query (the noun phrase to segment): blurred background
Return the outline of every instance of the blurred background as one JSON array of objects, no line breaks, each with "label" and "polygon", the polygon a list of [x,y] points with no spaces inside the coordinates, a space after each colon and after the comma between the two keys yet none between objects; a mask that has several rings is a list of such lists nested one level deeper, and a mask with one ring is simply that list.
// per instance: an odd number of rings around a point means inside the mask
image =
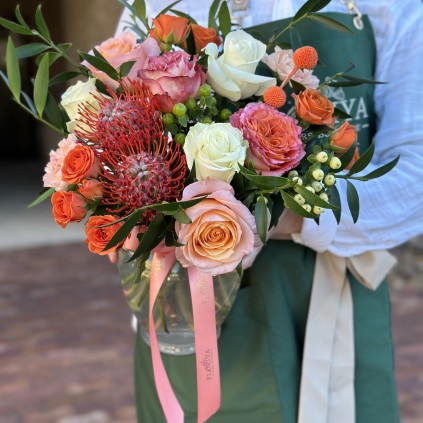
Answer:
[{"label": "blurred background", "polygon": [[[0,82],[0,294],[0,423],[135,423],[132,371],[133,336],[130,326],[130,314],[118,285],[116,270],[106,259],[89,253],[85,245],[82,225],[71,225],[64,231],[53,222],[48,201],[30,211],[25,206],[35,199],[42,185],[43,170],[50,150],[56,147],[59,140],[57,134],[34,121],[13,102],[7,88]],[[393,330],[396,349],[395,353],[402,423],[423,423],[423,253],[423,238],[419,237],[394,250],[399,262],[389,278],[392,298]],[[113,35],[122,7],[117,0],[44,0],[42,10],[56,43],[73,41],[74,50],[86,51]],[[31,23],[39,0],[19,0],[24,19]],[[14,21],[15,0],[1,0],[0,16]],[[29,78],[35,68],[30,60],[22,60],[21,65],[25,90],[30,90]],[[7,31],[0,27],[0,67],[4,73]],[[29,40],[13,36],[15,45]]]}]

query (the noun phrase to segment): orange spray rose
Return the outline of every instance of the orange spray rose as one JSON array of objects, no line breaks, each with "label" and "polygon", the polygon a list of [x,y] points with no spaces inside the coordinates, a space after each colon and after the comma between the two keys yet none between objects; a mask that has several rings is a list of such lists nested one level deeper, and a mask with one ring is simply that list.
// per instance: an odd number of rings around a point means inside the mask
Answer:
[{"label": "orange spray rose", "polygon": [[87,242],[89,251],[102,255],[106,255],[120,248],[123,243],[118,244],[113,247],[103,251],[107,244],[123,224],[121,222],[108,226],[100,227],[114,222],[119,218],[111,215],[105,215],[103,216],[92,216],[88,219],[85,230],[86,234],[86,242]]},{"label": "orange spray rose", "polygon": [[101,184],[98,180],[94,179],[84,179],[81,184],[78,188],[78,192],[82,195],[89,200],[93,200],[94,201],[102,197],[103,193],[102,185]]},{"label": "orange spray rose", "polygon": [[308,88],[297,95],[293,94],[294,99],[295,99],[297,115],[306,122],[317,125],[325,125],[332,126],[337,118],[333,116],[334,108],[333,104],[323,95],[317,90],[310,88]]},{"label": "orange spray rose", "polygon": [[[330,142],[334,145],[342,148],[346,150],[357,140],[357,133],[355,127],[349,123],[345,121],[333,134],[330,138]],[[357,146],[354,155],[351,161],[345,169],[350,169],[352,166],[360,157],[358,148]],[[339,156],[343,154],[343,152],[336,154]]]},{"label": "orange spray rose", "polygon": [[191,24],[191,29],[193,33],[195,43],[196,53],[200,52],[206,45],[210,43],[214,43],[219,46],[220,46],[222,42],[221,39],[213,28],[208,28],[195,24]]},{"label": "orange spray rose", "polygon": [[86,214],[85,205],[85,201],[82,196],[77,193],[72,191],[66,192],[59,191],[54,193],[51,198],[53,216],[57,224],[59,224],[62,228],[66,228],[67,224],[70,222],[79,222],[84,218]]},{"label": "orange spray rose", "polygon": [[154,29],[150,31],[150,36],[156,39],[159,43],[162,50],[166,50],[165,44],[173,44],[178,45],[184,42],[189,30],[189,20],[186,18],[175,16],[162,14],[157,18],[153,20]]}]

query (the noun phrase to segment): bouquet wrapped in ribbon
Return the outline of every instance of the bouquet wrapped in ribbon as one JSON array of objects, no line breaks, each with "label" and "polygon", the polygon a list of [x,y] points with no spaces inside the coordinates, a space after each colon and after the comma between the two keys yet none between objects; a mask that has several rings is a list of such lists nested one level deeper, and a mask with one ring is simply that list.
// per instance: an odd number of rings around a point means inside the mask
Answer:
[{"label": "bouquet wrapped in ribbon", "polygon": [[[239,271],[250,265],[284,211],[318,221],[321,213],[334,213],[339,223],[341,208],[336,180],[346,179],[348,205],[354,220],[358,219],[359,199],[351,180],[366,181],[383,175],[395,166],[397,159],[367,174],[362,173],[371,160],[374,146],[359,157],[356,130],[348,121],[349,115],[335,107],[324,94],[329,87],[376,82],[349,76],[347,70],[321,82],[312,73],[318,62],[318,52],[310,46],[303,46],[293,51],[278,39],[302,20],[312,19],[327,2],[307,1],[287,26],[264,43],[248,32],[233,27],[226,1],[214,0],[210,11],[208,28],[200,26],[190,17],[174,9],[176,1],[151,21],[145,16],[145,6],[142,0],[130,4],[122,0],[134,19],[125,32],[104,42],[87,53],[80,52],[80,63],[73,63],[67,54],[71,44],[54,44],[39,7],[36,12],[36,28],[30,28],[16,7],[16,22],[0,19],[0,24],[12,32],[40,38],[38,42],[16,47],[10,37],[7,48],[7,72],[2,76],[17,103],[36,119],[56,130],[62,138],[45,169],[44,190],[32,206],[51,197],[54,221],[65,229],[70,222],[84,222],[89,251],[102,255],[114,254],[125,246],[132,245],[131,261],[138,259],[140,274],[146,260],[152,255],[150,270],[150,339],[157,390],[168,421],[181,421],[183,414],[170,385],[160,357],[153,318],[153,307],[161,286],[175,261],[188,270],[192,299],[197,358],[199,421],[204,421],[219,408],[220,392],[214,309],[213,276]],[[32,94],[22,92],[19,59],[32,56],[38,59]],[[75,79],[79,81],[66,88],[59,103],[50,92],[52,86]],[[68,60],[73,70],[56,75],[51,74],[51,64],[57,60]],[[350,31],[342,23],[319,14],[319,22],[341,31]],[[288,110],[284,107],[288,95],[293,97],[296,106]],[[166,320],[165,304],[162,309]]]}]

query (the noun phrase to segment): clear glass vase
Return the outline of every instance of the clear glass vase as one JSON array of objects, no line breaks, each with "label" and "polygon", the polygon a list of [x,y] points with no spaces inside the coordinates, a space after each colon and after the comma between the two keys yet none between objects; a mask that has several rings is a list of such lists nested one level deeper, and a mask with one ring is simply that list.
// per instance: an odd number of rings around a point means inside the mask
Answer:
[{"label": "clear glass vase", "polygon": [[[160,352],[174,355],[187,355],[195,352],[192,306],[187,270],[176,261],[163,284],[158,296],[153,312]],[[151,258],[143,264],[138,259],[128,263],[132,253],[122,249],[119,253],[118,269],[122,288],[129,306],[137,318],[144,341],[149,345],[149,324],[148,319]],[[236,270],[235,271],[213,277],[213,283],[214,287],[217,334],[219,336],[221,326],[228,314],[234,302],[242,279]]]}]

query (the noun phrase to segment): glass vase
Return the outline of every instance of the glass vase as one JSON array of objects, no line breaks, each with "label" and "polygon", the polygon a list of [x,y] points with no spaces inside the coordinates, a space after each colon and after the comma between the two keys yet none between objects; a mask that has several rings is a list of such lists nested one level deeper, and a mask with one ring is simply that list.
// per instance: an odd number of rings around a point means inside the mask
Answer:
[{"label": "glass vase", "polygon": [[[156,328],[160,352],[174,355],[185,355],[195,353],[191,297],[187,269],[183,268],[177,260],[167,276],[158,295],[153,311],[153,316]],[[149,324],[148,320],[150,275],[151,263],[152,258],[143,263],[139,260],[134,260],[128,263],[132,253],[122,249],[119,252],[118,270],[123,291],[129,306],[137,319],[143,340],[149,345]],[[237,292],[240,286],[241,278],[235,269],[233,272],[215,276],[213,278],[215,301],[216,323],[217,336],[219,336],[221,327],[229,312],[235,300]]]}]

